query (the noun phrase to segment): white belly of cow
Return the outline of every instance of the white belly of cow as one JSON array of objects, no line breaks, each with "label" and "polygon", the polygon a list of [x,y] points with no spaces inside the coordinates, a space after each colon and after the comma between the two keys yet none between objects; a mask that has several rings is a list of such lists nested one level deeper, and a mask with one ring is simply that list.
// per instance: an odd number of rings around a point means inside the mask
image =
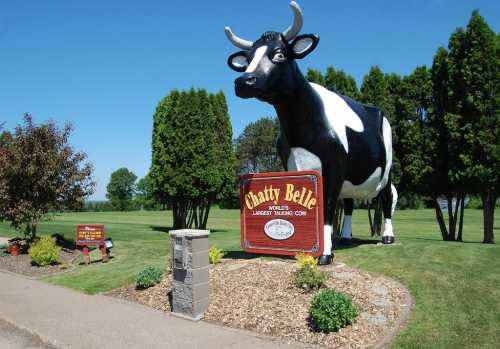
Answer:
[{"label": "white belly of cow", "polygon": [[346,180],[343,183],[339,197],[340,198],[352,198],[359,199],[370,200],[377,196],[378,194],[383,188],[385,186],[382,180],[381,175],[381,168],[377,167],[376,169],[370,176],[366,181],[358,185],[353,185],[350,181]]},{"label": "white belly of cow", "polygon": [[[349,181],[344,181],[340,193],[339,198],[352,198],[370,200],[377,196],[379,192],[383,189],[387,182],[387,176],[381,177],[381,168],[378,166],[366,181],[358,185],[354,185]],[[315,170],[321,171],[322,168],[320,159],[315,155],[303,148],[292,148],[287,163],[288,171]]]}]

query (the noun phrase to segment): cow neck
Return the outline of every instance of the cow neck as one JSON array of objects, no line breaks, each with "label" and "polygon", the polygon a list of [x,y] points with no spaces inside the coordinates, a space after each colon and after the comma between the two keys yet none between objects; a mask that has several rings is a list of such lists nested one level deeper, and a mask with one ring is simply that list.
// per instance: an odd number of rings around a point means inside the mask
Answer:
[{"label": "cow neck", "polygon": [[317,94],[300,72],[298,72],[294,90],[280,101],[273,103],[275,109],[279,118],[282,130],[291,147],[305,146],[312,145],[317,139],[321,131],[327,129],[321,111],[322,105]]}]

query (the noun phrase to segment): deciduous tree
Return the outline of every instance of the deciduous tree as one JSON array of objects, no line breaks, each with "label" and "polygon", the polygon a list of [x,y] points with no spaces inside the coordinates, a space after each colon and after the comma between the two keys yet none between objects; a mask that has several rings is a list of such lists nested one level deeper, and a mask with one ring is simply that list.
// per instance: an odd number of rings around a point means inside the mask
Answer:
[{"label": "deciduous tree", "polygon": [[120,211],[124,211],[131,207],[133,197],[136,191],[136,184],[137,176],[126,168],[121,168],[111,173],[110,181],[107,186],[107,192],[106,196],[110,201],[113,207],[114,207]]},{"label": "deciduous tree", "polygon": [[9,221],[14,228],[19,229],[25,228],[25,235],[33,240],[36,236],[38,222],[50,212],[76,208],[83,206],[85,197],[93,193],[95,183],[92,179],[92,165],[86,161],[86,155],[81,152],[75,152],[69,141],[72,128],[68,123],[61,130],[52,121],[35,126],[31,116],[27,113],[23,119],[23,124],[17,126],[13,134],[6,132],[0,140],[0,220]]},{"label": "deciduous tree", "polygon": [[276,142],[280,128],[279,120],[277,118],[263,117],[254,122],[249,123],[245,128],[240,136],[235,140],[236,156],[238,162],[240,173],[253,173],[275,171],[283,170],[283,166],[277,154],[276,147]]}]

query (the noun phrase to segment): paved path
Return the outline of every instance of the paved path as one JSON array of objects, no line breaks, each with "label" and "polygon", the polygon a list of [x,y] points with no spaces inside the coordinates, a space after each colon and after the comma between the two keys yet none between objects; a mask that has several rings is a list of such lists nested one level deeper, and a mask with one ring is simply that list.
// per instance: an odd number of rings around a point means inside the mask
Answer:
[{"label": "paved path", "polygon": [[0,348],[5,349],[55,349],[55,347],[42,342],[40,339],[26,331],[23,331],[8,323],[0,319]]},{"label": "paved path", "polygon": [[[176,348],[229,348],[233,349],[258,348],[300,348],[311,347],[294,343],[290,344],[274,341],[269,338],[256,335],[250,332],[231,329],[210,324],[202,321],[196,323],[178,318],[140,305],[105,296],[88,296],[69,289],[54,286],[8,273],[0,272],[0,320],[5,320],[23,330],[28,331],[37,338],[58,348],[84,349],[121,348],[133,349]],[[20,335],[13,337],[19,346],[12,345],[12,348],[23,348]],[[30,348],[27,343],[26,348]]]}]

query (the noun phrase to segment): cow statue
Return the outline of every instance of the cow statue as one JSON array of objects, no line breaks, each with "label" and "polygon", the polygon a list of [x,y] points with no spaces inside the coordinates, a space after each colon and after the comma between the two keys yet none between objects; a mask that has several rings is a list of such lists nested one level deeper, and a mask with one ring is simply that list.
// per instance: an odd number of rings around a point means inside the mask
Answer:
[{"label": "cow statue", "polygon": [[354,198],[369,200],[376,198],[381,200],[384,220],[383,244],[390,244],[395,241],[391,220],[398,194],[391,182],[392,148],[391,126],[379,109],[361,104],[345,96],[339,95],[305,79],[295,60],[304,58],[315,49],[320,39],[316,34],[299,35],[303,22],[302,12],[297,3],[292,1],[290,5],[294,13],[294,23],[284,32],[267,31],[255,42],[245,40],[235,35],[228,26],[224,30],[230,42],[242,50],[228,57],[228,64],[233,70],[243,73],[235,81],[235,94],[242,98],[256,98],[274,106],[280,122],[280,134],[277,141],[277,150],[286,171],[318,170],[322,173],[324,186],[324,250],[319,259],[319,264],[330,264],[332,259],[332,226],[335,208],[339,199],[344,199],[344,223],[342,229],[342,239],[349,240],[351,236],[351,221]]}]

